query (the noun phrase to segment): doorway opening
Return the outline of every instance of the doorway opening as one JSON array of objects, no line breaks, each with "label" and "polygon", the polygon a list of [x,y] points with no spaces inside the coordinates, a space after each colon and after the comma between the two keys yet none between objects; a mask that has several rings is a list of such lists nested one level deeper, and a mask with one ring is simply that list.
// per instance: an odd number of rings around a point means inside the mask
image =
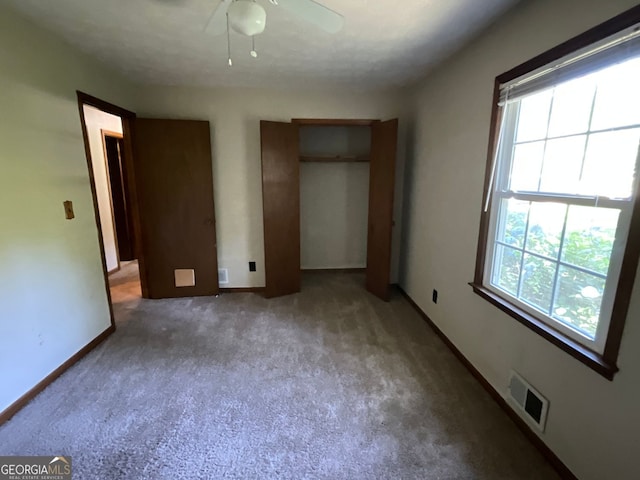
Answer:
[{"label": "doorway opening", "polygon": [[134,113],[78,91],[78,101],[92,191],[107,293],[112,320],[114,324],[113,305],[142,297],[139,269],[139,251],[136,242],[135,187],[133,180],[130,131],[129,121],[135,117]]},{"label": "doorway opening", "polygon": [[110,195],[112,220],[114,230],[115,248],[119,268],[123,262],[136,260],[132,242],[132,233],[129,202],[129,197],[126,185],[126,167],[122,161],[124,154],[123,133],[101,129],[107,173],[107,184]]},{"label": "doorway opening", "polygon": [[78,101],[95,211],[106,288],[113,319],[113,304],[127,302],[139,298],[152,299],[215,295],[219,292],[210,128],[209,121],[137,118],[134,113],[78,91]]}]

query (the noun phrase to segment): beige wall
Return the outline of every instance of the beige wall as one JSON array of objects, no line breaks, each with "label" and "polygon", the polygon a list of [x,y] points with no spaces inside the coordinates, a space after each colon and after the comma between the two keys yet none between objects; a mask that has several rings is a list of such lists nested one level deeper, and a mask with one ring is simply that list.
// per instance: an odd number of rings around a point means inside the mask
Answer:
[{"label": "beige wall", "polygon": [[108,271],[116,269],[119,265],[112,206],[109,182],[109,176],[102,134],[102,130],[105,130],[122,134],[122,122],[120,117],[104,112],[89,106],[84,106],[85,119],[89,141],[97,196],[106,262]]},{"label": "beige wall", "polygon": [[[209,120],[211,123],[213,158],[214,192],[217,224],[218,268],[227,268],[229,272],[229,287],[264,287],[264,259],[262,209],[260,143],[259,120],[289,121],[293,118],[385,118],[400,117],[400,128],[404,129],[403,102],[399,93],[389,92],[358,93],[354,92],[292,92],[249,89],[205,89],[158,87],[150,87],[140,91],[138,116]],[[396,190],[396,226],[394,240],[394,260],[393,276],[397,274],[401,213],[402,175],[398,175]],[[257,261],[257,272],[249,273],[247,261]],[[402,169],[403,149],[402,143],[399,147],[399,168]]]},{"label": "beige wall", "polygon": [[[91,60],[69,48],[59,40],[0,6],[0,153],[0,365],[0,412],[6,408],[109,326],[109,314],[100,256],[98,238],[76,95],[76,88],[126,106],[133,97],[130,86]],[[65,220],[63,203],[66,199],[73,201],[76,219]]]},{"label": "beige wall", "polygon": [[[566,0],[525,1],[473,43],[436,70],[421,86],[415,97],[415,120],[411,127],[405,190],[405,229],[401,283],[411,296],[483,375],[501,394],[506,395],[509,372],[513,368],[531,382],[550,402],[547,430],[542,439],[580,479],[640,479],[640,464],[637,459],[640,424],[640,283],[636,283],[619,359],[620,371],[613,382],[608,381],[474,294],[466,282],[473,280],[494,78],[499,74],[633,6],[636,1]],[[439,290],[438,305],[431,303],[431,290]]]}]

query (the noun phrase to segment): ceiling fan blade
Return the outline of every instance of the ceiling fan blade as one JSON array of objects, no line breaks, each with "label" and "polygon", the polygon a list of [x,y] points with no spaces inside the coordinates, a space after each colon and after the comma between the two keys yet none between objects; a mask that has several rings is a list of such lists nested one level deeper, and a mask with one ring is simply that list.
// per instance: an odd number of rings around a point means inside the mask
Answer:
[{"label": "ceiling fan blade", "polygon": [[336,33],[341,30],[344,24],[344,17],[338,13],[312,0],[275,0],[275,4],[304,20],[317,26],[329,33]]},{"label": "ceiling fan blade", "polygon": [[220,0],[217,6],[212,13],[207,22],[204,28],[205,32],[213,35],[217,35],[221,34],[225,32],[227,27],[226,19],[226,15],[228,7],[232,2],[232,0]]}]

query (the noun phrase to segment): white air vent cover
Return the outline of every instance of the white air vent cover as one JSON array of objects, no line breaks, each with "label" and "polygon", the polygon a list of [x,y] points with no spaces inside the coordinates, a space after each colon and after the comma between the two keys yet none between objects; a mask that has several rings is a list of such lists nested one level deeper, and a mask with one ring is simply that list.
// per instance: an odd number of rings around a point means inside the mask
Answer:
[{"label": "white air vent cover", "polygon": [[542,432],[544,431],[545,427],[549,403],[547,399],[545,398],[517,373],[512,370],[509,385],[509,394],[513,404],[515,404],[520,415],[527,420]]},{"label": "white air vent cover", "polygon": [[227,284],[228,282],[228,269],[224,268],[220,268],[219,270],[218,268],[218,280],[219,284]]}]

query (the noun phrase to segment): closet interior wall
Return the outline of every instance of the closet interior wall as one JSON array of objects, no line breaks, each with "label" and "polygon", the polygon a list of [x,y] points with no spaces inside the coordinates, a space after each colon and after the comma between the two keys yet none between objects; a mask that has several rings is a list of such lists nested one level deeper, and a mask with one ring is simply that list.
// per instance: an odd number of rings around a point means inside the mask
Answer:
[{"label": "closet interior wall", "polygon": [[299,130],[300,172],[300,220],[301,270],[352,269],[365,269],[367,256],[367,230],[369,187],[369,158],[371,142],[371,127],[354,125],[327,126],[303,125]]}]

